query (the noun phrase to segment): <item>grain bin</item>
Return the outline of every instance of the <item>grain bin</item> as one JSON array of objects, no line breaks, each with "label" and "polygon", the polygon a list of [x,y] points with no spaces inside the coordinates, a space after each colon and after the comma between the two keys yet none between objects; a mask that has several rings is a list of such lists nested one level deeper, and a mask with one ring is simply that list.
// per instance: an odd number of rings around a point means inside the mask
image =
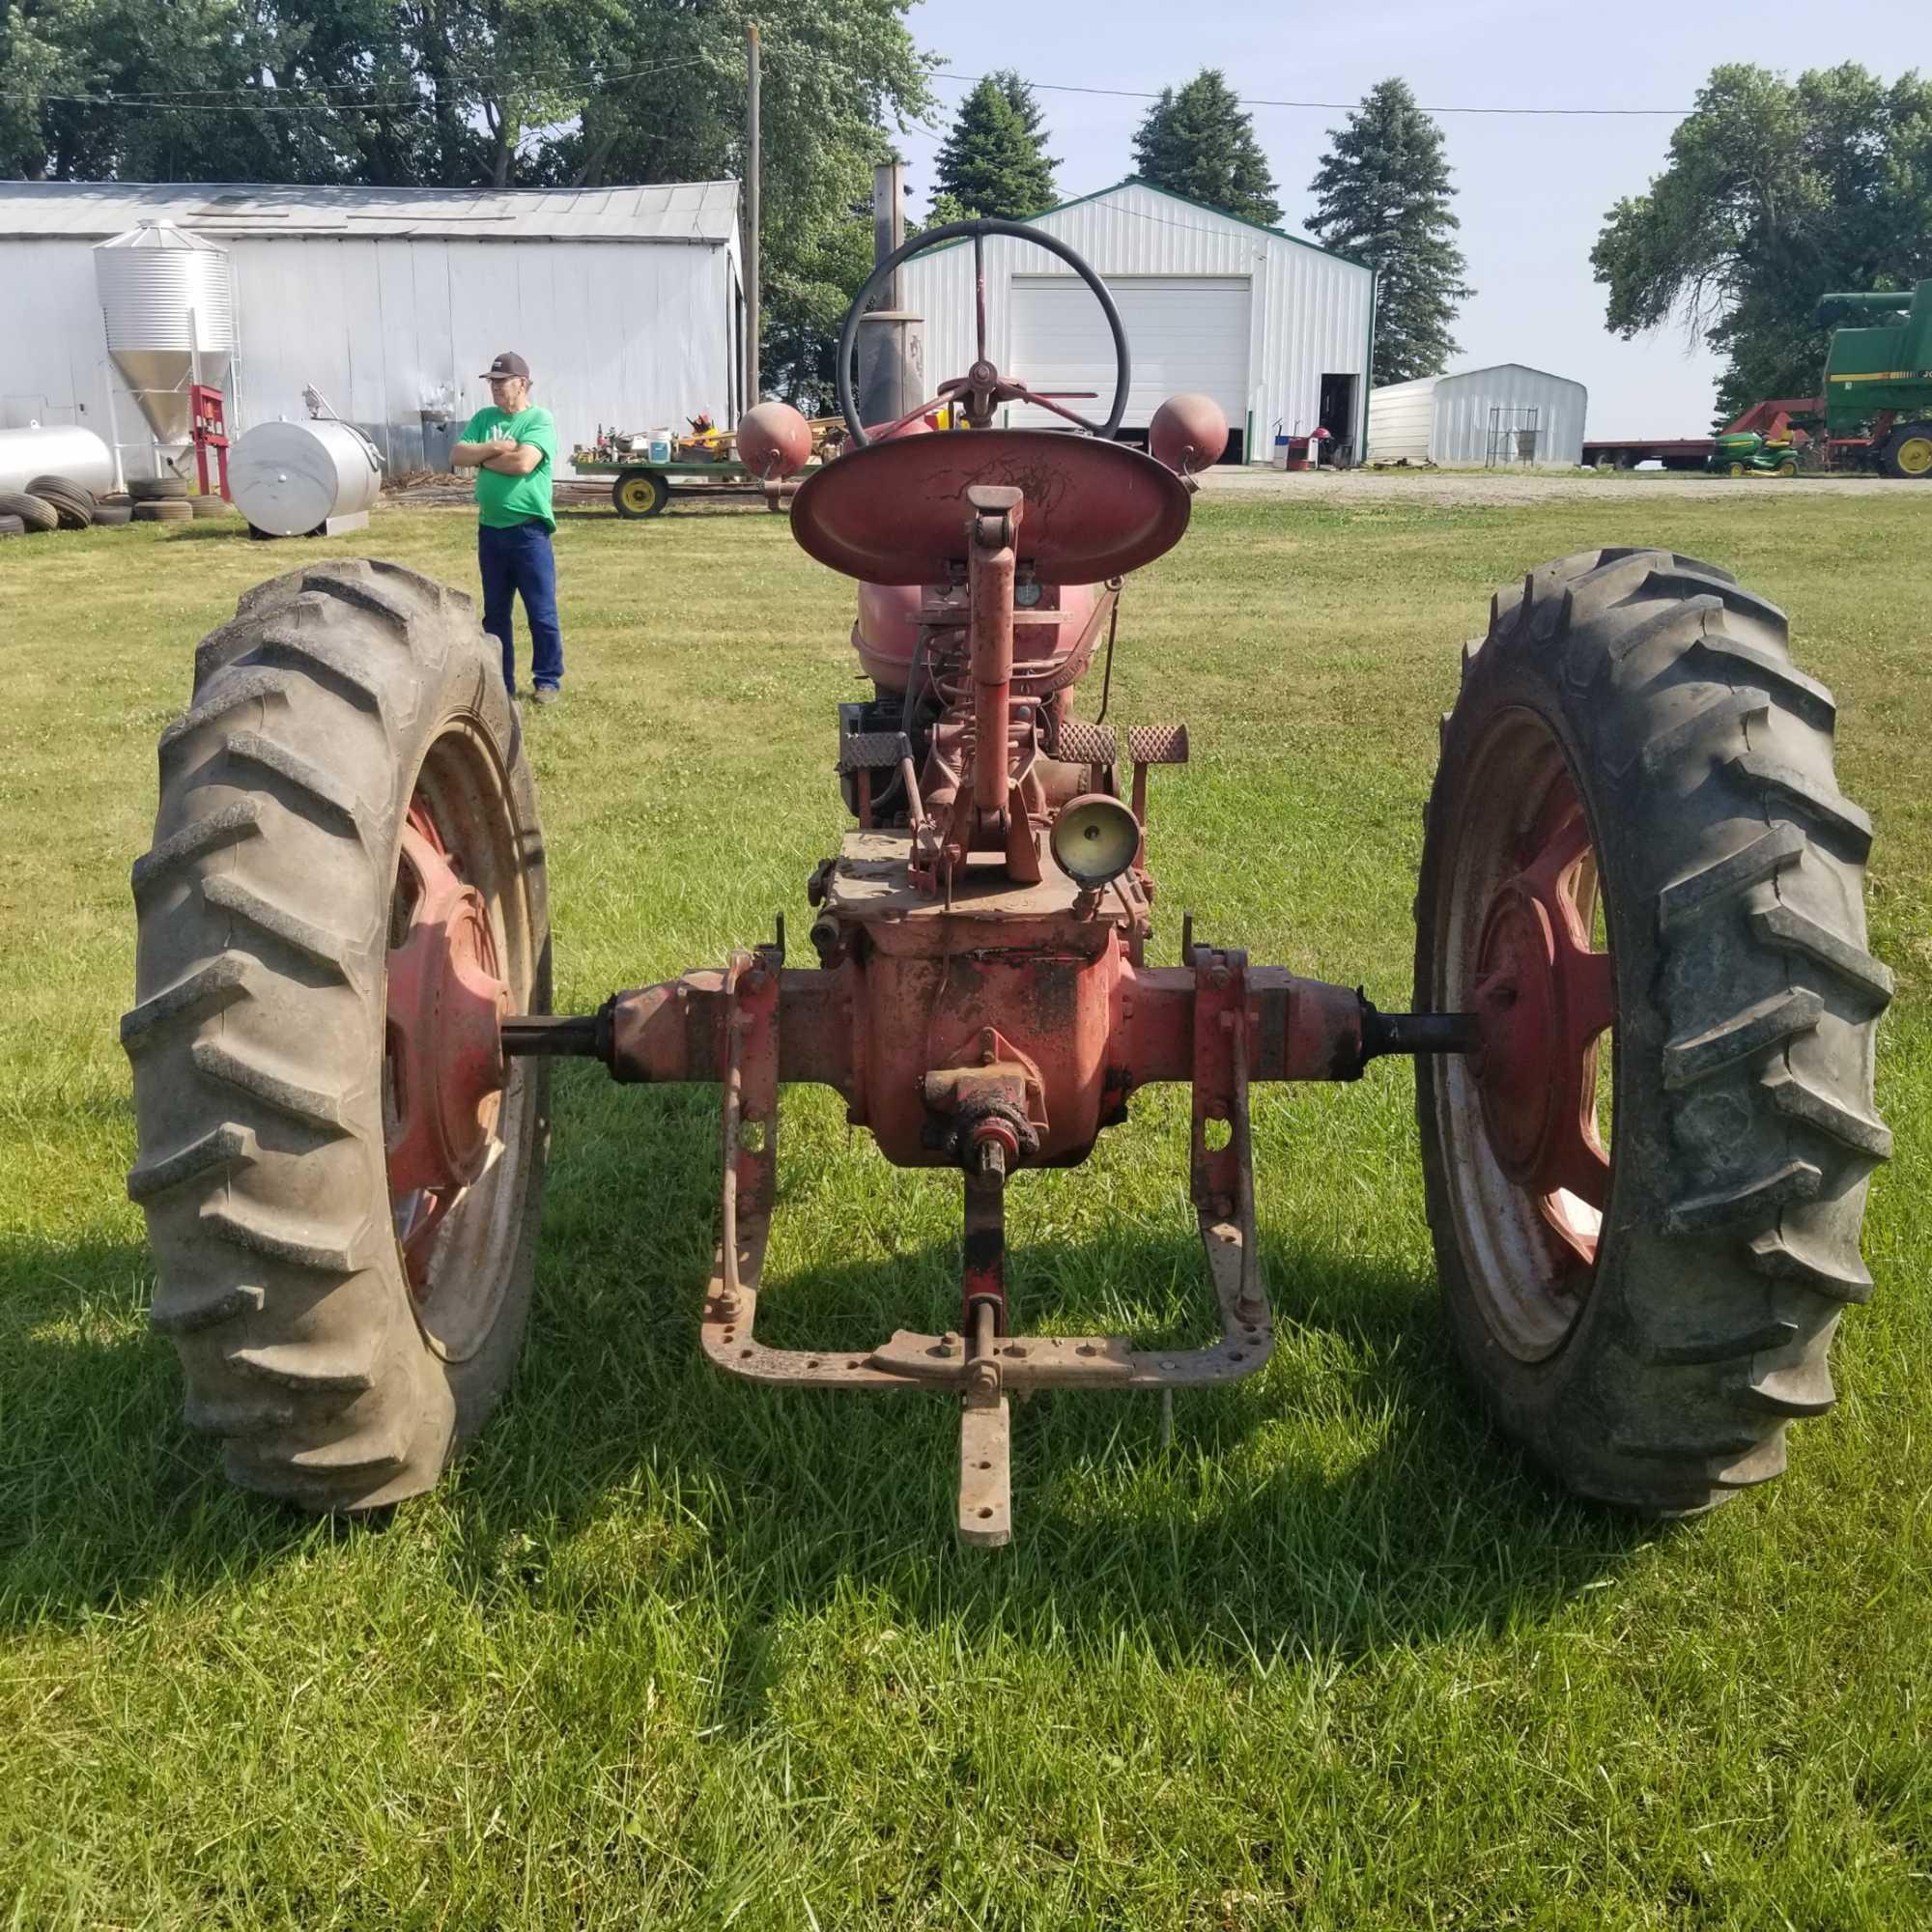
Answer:
[{"label": "grain bin", "polygon": [[354,425],[332,418],[260,423],[242,434],[230,452],[230,495],[253,528],[276,537],[331,532],[367,526],[367,510],[380,491],[382,459],[373,441]]},{"label": "grain bin", "polygon": [[36,425],[24,428],[0,430],[0,491],[22,492],[30,479],[43,475],[64,475],[82,484],[99,497],[115,489],[115,465],[106,443],[90,430],[72,425]]},{"label": "grain bin", "polygon": [[225,389],[236,345],[233,283],[227,251],[167,220],[146,222],[97,246],[93,251],[107,347],[160,444],[187,442],[190,433],[188,386],[198,354],[202,383]]}]

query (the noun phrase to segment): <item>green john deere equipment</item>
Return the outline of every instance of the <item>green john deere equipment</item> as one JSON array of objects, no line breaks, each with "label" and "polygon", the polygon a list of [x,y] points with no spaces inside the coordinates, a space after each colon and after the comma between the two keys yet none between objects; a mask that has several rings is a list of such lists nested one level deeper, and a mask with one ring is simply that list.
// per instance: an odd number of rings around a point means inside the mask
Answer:
[{"label": "green john deere equipment", "polygon": [[1796,475],[1798,467],[1794,443],[1789,435],[1769,438],[1753,430],[1733,430],[1716,437],[1707,469],[1736,477],[1753,474],[1784,476]]},{"label": "green john deere equipment", "polygon": [[1932,479],[1932,279],[1920,280],[1913,290],[1828,294],[1821,298],[1815,318],[1823,326],[1853,316],[1873,318],[1873,327],[1835,327],[1827,360],[1823,402],[1832,455],[1900,478]]}]

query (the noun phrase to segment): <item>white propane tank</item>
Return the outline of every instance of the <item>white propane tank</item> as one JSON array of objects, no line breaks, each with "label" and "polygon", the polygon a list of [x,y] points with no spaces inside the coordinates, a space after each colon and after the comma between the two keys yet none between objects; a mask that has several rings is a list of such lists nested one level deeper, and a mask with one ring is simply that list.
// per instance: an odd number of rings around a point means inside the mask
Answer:
[{"label": "white propane tank", "polygon": [[89,429],[65,425],[39,425],[0,431],[0,491],[22,492],[30,479],[44,475],[63,475],[82,484],[99,497],[114,490],[114,460],[105,442]]},{"label": "white propane tank", "polygon": [[335,418],[265,422],[250,428],[237,440],[230,454],[230,490],[235,504],[253,527],[278,537],[317,532],[332,521],[361,518],[380,491],[382,459],[373,442],[354,426]]}]

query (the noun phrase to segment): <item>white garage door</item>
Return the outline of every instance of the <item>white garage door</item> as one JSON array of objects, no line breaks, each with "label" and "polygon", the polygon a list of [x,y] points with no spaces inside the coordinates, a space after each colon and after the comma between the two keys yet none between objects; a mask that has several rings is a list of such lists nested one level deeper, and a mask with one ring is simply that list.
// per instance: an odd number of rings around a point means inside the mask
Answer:
[{"label": "white garage door", "polygon": [[[1122,277],[1107,282],[1127,335],[1133,377],[1122,425],[1145,429],[1161,401],[1180,391],[1202,391],[1219,402],[1236,433],[1244,429],[1248,384],[1250,285],[1246,278],[1190,277]],[[1111,338],[1102,310],[1085,283],[1073,275],[1014,275],[1011,285],[1010,372],[1031,388],[1041,390],[1092,389],[1097,400],[1066,405],[1091,419],[1105,416],[1116,381]],[[1048,411],[1016,407],[1007,418],[1016,427],[1049,426],[1058,420]]]}]

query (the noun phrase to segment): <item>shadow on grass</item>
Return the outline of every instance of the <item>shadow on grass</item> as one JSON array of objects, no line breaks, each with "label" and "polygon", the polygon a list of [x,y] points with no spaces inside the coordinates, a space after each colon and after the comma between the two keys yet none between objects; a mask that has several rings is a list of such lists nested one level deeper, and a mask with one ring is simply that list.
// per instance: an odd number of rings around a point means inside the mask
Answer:
[{"label": "shadow on grass", "polygon": [[[582,1622],[640,1592],[708,1603],[730,1631],[721,1710],[754,1712],[784,1623],[862,1590],[894,1621],[954,1621],[984,1642],[1049,1629],[1098,1646],[1127,1629],[1165,1659],[1236,1662],[1304,1650],[1346,1656],[1547,1614],[1659,1532],[1555,1497],[1490,1433],[1452,1370],[1432,1279],[1264,1236],[1281,1340],[1267,1373],[1230,1389],[1179,1396],[1172,1442],[1162,1443],[1158,1399],[1055,1391],[1014,1407],[1015,1545],[1002,1552],[965,1551],[952,1543],[958,1410],[946,1399],[763,1390],[720,1375],[699,1357],[696,1331],[715,1216],[715,1099],[687,1092],[628,1093],[622,1140],[583,1080],[564,1079],[531,1335],[510,1398],[440,1500],[450,1519],[445,1573],[486,1613],[536,1605]],[[171,1352],[142,1329],[146,1254],[132,1241],[0,1248],[7,1453],[0,1461],[0,1622],[60,1621],[168,1588],[191,1595],[331,1541],[385,1534],[386,1522],[324,1524],[225,1489],[214,1446],[185,1431]],[[1009,1269],[1022,1329],[1098,1326],[1114,1285],[1151,1343],[1201,1335],[1212,1302],[1196,1239],[1174,1236],[1015,1245]],[[938,1242],[873,1264],[821,1267],[769,1283],[761,1328],[775,1342],[849,1347],[905,1326],[945,1325],[957,1279],[956,1248]]]}]

